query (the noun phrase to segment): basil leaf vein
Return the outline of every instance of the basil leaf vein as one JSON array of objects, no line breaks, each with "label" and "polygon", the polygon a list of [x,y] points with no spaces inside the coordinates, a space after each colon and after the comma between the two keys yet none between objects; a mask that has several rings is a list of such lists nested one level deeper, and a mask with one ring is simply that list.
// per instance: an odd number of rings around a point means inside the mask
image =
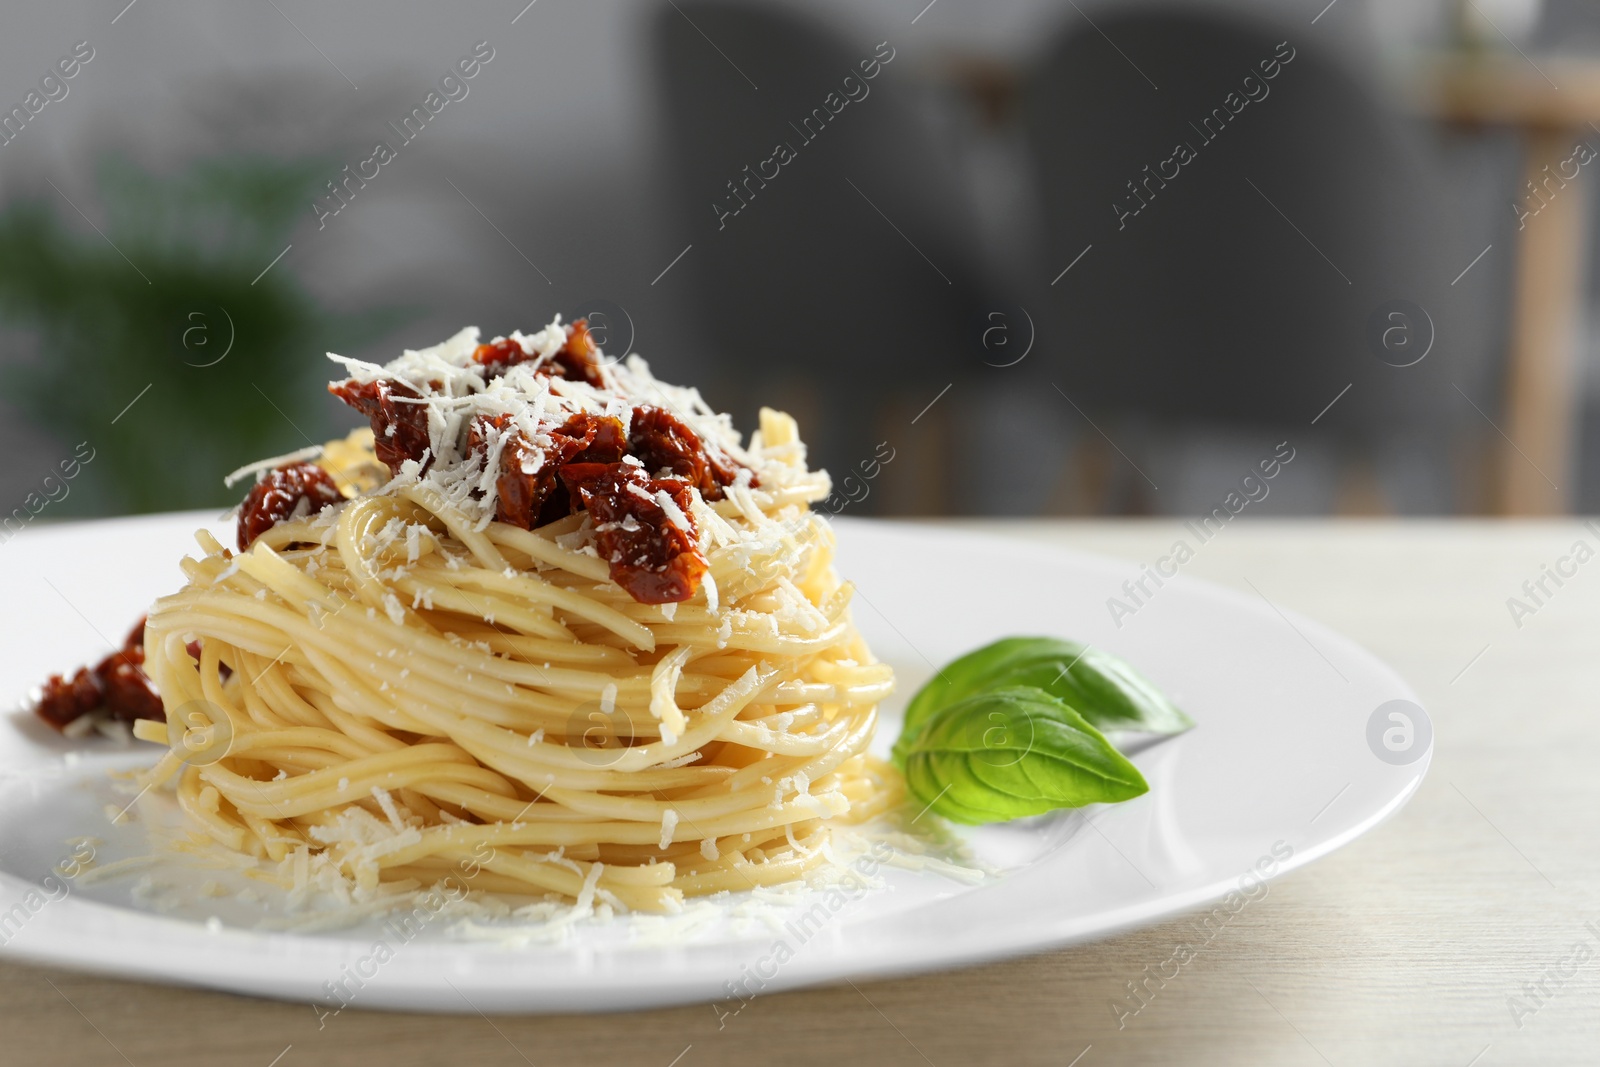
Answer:
[{"label": "basil leaf vein", "polygon": [[1122,801],[1143,794],[1149,787],[1140,773],[1082,714],[1038,687],[1010,686],[973,695],[938,709],[924,721],[904,749],[903,766],[909,791],[927,808],[955,822],[974,824],[1004,821],[1063,808]]},{"label": "basil leaf vein", "polygon": [[942,708],[983,692],[1007,686],[1033,686],[1064,702],[1100,731],[1121,730],[1165,734],[1179,733],[1192,727],[1194,722],[1124,660],[1096,647],[1049,637],[1011,637],[986,645],[951,662],[917,692],[906,709],[903,731],[895,749],[896,761],[902,763],[904,750],[927,720]]}]

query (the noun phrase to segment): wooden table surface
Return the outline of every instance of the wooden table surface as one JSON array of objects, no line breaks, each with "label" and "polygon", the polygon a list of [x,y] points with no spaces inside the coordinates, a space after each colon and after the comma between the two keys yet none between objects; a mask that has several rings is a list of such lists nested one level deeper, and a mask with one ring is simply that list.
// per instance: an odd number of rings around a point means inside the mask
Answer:
[{"label": "wooden table surface", "polygon": [[[1273,884],[1267,896],[1243,912],[1122,1031],[1107,1006],[1126,981],[1168,957],[1185,920],[1033,958],[920,977],[779,994],[759,1000],[721,1030],[707,1005],[620,1015],[534,1017],[414,1016],[348,1010],[319,1030],[312,1008],[0,963],[0,1063],[291,1067],[309,1064],[624,1064],[642,1067],[707,1067],[714,1064],[1101,1064],[1444,1065],[1600,1064],[1600,718],[1595,708],[1600,679],[1600,537],[1575,522],[1243,522],[1212,541],[1184,571],[1246,590],[1246,576],[1276,600],[1345,632],[1397,667],[1419,693],[1434,721],[1437,754],[1427,780],[1403,812],[1358,842]],[[1011,536],[1147,561],[1171,544],[1177,523],[1038,522],[965,524]],[[1576,573],[1516,625],[1506,602],[1582,540],[1590,547]]]}]

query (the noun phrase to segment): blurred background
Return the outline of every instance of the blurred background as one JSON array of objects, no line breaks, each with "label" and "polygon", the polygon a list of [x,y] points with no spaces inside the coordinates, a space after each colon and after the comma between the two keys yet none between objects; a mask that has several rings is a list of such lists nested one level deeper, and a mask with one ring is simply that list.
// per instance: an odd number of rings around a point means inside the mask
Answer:
[{"label": "blurred background", "polygon": [[489,336],[588,314],[613,355],[637,351],[666,379],[696,385],[747,430],[762,402],[789,408],[838,488],[827,509],[852,514],[1203,515],[1219,507],[1267,514],[1555,514],[1600,506],[1600,342],[1588,269],[1600,134],[1600,7],[1572,0],[810,0],[504,0],[457,3],[65,1],[8,8],[0,48],[0,504],[5,539],[40,519],[231,504],[221,476],[247,461],[300,448],[357,424],[324,390],[327,350],[380,362],[475,323]]}]

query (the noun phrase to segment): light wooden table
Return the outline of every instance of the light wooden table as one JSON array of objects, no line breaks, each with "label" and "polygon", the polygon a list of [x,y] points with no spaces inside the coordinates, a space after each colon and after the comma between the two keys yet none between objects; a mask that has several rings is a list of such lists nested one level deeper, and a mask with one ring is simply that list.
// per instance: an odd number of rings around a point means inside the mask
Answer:
[{"label": "light wooden table", "polygon": [[[1600,548],[1600,537],[1572,522],[1285,523],[1245,521],[1211,541],[1185,571],[1246,590],[1246,576],[1280,602],[1345,631],[1401,670],[1431,710],[1437,741],[1431,774],[1404,812],[1355,844],[1276,883],[1266,898],[1246,909],[1124,1030],[1118,1031],[1107,1003],[1126,981],[1168,957],[1182,921],[1038,957],[943,974],[775,995],[757,1002],[721,1031],[709,1006],[592,1017],[403,1016],[351,1010],[319,1029],[311,1008],[0,964],[0,1062],[8,1064],[132,1064],[136,1067],[263,1067],[313,1064],[474,1065],[626,1064],[635,1067],[706,1067],[713,1064],[1011,1064],[1308,1065],[1592,1065],[1600,1062],[1600,935],[1600,855],[1600,655],[1600,560],[1590,561],[1517,630],[1505,602],[1581,538]],[[1148,561],[1171,544],[1177,523],[1042,522],[973,524],[1013,536]],[[1517,1026],[1507,1000],[1542,980],[1551,995]],[[1581,941],[1595,955],[1563,981],[1546,976]]]}]

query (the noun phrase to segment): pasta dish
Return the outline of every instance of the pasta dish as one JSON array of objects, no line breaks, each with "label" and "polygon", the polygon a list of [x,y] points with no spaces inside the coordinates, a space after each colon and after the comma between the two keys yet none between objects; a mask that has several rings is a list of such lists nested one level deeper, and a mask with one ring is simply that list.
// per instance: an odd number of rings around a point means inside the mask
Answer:
[{"label": "pasta dish", "polygon": [[[228,849],[363,892],[427,887],[470,868],[471,890],[663,912],[690,896],[790,882],[828,859],[830,826],[867,819],[900,798],[899,776],[865,753],[893,673],[875,660],[850,620],[851,587],[834,574],[832,530],[809,506],[829,495],[827,473],[808,470],[795,421],[767,408],[747,442],[693,390],[661,383],[637,356],[615,363],[600,353],[583,323],[559,320],[537,332],[479,343],[476,328],[382,366],[336,357],[348,375],[329,390],[369,419],[372,429],[235,473],[254,482],[239,509],[233,548],[200,531],[200,554],[183,562],[187,585],[157,601],[116,666],[159,699],[160,716],[130,712],[136,737],[170,746],[143,784],[172,789],[193,827]],[[83,672],[46,690],[60,721],[116,700]]]}]

